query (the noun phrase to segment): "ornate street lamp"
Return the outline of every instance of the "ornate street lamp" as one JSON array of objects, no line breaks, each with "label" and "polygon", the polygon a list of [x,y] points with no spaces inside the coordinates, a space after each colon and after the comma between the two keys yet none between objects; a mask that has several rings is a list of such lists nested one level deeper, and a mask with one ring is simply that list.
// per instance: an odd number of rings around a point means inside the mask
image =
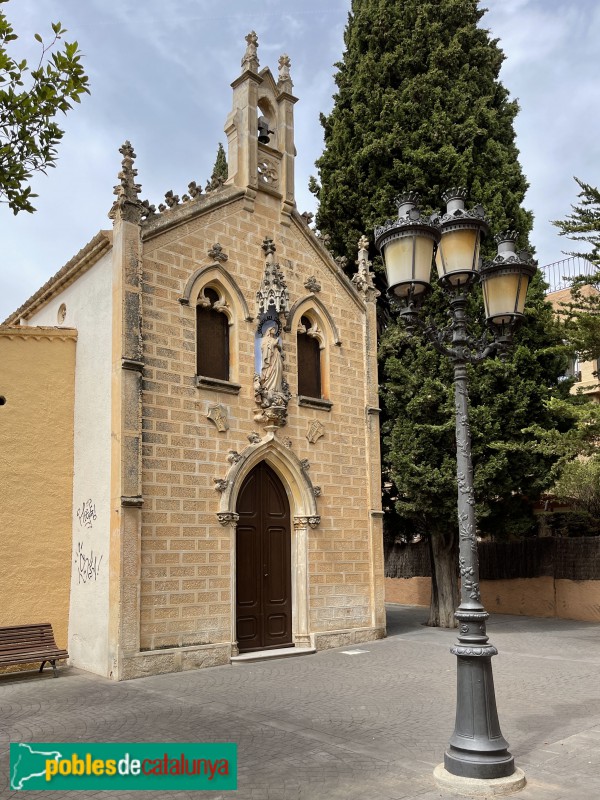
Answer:
[{"label": "ornate street lamp", "polygon": [[[455,614],[459,627],[458,642],[450,651],[457,656],[457,690],[456,725],[444,758],[445,771],[459,778],[493,780],[515,775],[514,760],[500,731],[494,690],[491,659],[498,652],[486,635],[487,612],[481,604],[468,404],[467,366],[506,350],[522,318],[527,289],[537,264],[526,251],[515,252],[516,233],[511,232],[497,237],[498,255],[480,269],[480,240],[488,228],[483,208],[465,209],[466,189],[454,188],[445,193],[446,213],[427,217],[418,210],[418,196],[411,192],[398,198],[398,217],[375,229],[375,244],[383,256],[390,292],[401,304],[400,315],[411,332],[420,329],[438,351],[451,359],[454,367],[457,463],[459,544],[459,565],[461,581],[461,602]],[[419,310],[429,290],[434,252],[440,283],[449,298],[451,322],[445,330],[437,330],[420,319]],[[468,334],[467,302],[470,289],[478,281],[482,282],[487,324],[485,336],[476,341]]]}]

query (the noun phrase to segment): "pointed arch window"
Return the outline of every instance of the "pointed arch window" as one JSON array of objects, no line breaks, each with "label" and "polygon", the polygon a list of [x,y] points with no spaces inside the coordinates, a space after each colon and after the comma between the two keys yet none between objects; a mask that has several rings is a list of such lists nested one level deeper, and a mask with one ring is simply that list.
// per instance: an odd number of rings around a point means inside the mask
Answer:
[{"label": "pointed arch window", "polygon": [[199,298],[196,308],[196,330],[197,372],[198,376],[215,379],[221,381],[229,381],[230,373],[230,367],[229,318],[219,307],[224,307],[224,302],[215,288],[207,287]]},{"label": "pointed arch window", "polygon": [[298,393],[298,395],[318,399],[322,399],[321,352],[321,344],[318,338],[316,324],[305,314],[301,319],[297,334]]}]

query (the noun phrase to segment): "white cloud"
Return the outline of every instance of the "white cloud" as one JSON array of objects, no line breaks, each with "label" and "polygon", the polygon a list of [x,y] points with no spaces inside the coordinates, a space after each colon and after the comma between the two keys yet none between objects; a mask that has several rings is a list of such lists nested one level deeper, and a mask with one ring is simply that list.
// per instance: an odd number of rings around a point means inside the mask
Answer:
[{"label": "white cloud", "polygon": [[535,213],[535,224],[531,239],[541,264],[559,260],[563,250],[575,249],[570,242],[559,237],[550,220],[565,217],[576,198],[577,187],[572,177],[576,175],[595,185],[599,184],[600,143],[597,134],[600,119],[600,86],[596,78],[599,69],[597,45],[600,22],[600,6],[593,0],[581,0],[575,3],[570,0],[486,0],[489,11],[482,21],[500,41],[506,57],[500,77],[513,96],[519,99],[521,110],[516,122],[517,139],[522,167],[530,184],[525,204]]},{"label": "white cloud", "polygon": [[[36,215],[14,215],[0,205],[0,320],[17,307],[101,228],[111,225],[106,215],[111,205],[121,157],[117,150],[126,138],[134,144],[143,196],[158,204],[168,188],[182,194],[191,179],[204,183],[212,170],[218,142],[226,142],[222,127],[231,106],[230,82],[237,77],[249,29],[258,32],[261,66],[270,66],[276,75],[278,56],[285,51],[291,57],[294,91],[300,100],[295,109],[297,158],[296,163],[297,202],[300,210],[314,210],[315,203],[306,186],[324,142],[318,115],[332,106],[334,62],[340,60],[350,0],[306,0],[301,4],[269,0],[215,2],[210,0],[86,0],[20,0],[2,6],[16,28],[25,57],[34,58],[38,52],[32,33],[48,33],[51,21],[60,20],[83,50],[93,93],[63,119],[66,135],[60,146],[58,167],[33,182],[38,195]],[[507,57],[500,76],[513,96],[518,97],[522,108],[516,126],[523,169],[531,185],[526,202],[536,215],[533,239],[542,263],[558,259],[569,244],[560,239],[548,220],[564,216],[577,195],[573,175],[599,185],[600,143],[599,128],[600,90],[597,44],[600,36],[600,3],[591,0],[483,0],[489,10],[482,22],[500,41]]]}]

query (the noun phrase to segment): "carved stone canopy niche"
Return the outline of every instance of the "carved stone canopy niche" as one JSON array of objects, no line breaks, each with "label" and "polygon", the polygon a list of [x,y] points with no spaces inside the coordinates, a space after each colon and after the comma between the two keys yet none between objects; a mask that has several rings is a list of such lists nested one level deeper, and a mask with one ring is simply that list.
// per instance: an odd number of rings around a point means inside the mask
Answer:
[{"label": "carved stone canopy niche", "polygon": [[282,271],[274,256],[276,250],[273,240],[266,238],[262,246],[265,253],[265,266],[264,275],[256,297],[258,320],[255,345],[255,367],[254,386],[255,400],[258,407],[254,419],[267,427],[281,427],[287,423],[287,408],[291,395],[285,373],[285,358],[281,319],[289,310],[289,298],[286,281]]},{"label": "carved stone canopy niche", "polygon": [[284,275],[274,256],[276,249],[272,239],[265,238],[261,247],[265,253],[265,264],[264,275],[256,297],[257,303],[257,316],[271,310],[278,314],[286,314],[289,310],[289,296]]}]

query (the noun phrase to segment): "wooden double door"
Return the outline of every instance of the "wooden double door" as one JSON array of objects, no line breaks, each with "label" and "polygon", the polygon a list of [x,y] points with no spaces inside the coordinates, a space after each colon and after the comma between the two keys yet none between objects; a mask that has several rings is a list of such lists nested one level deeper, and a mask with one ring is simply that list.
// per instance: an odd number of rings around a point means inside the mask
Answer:
[{"label": "wooden double door", "polygon": [[239,516],[236,534],[236,626],[239,652],[292,646],[291,550],[290,509],[285,489],[275,472],[265,463],[261,461],[246,478],[241,488],[236,509]]}]

